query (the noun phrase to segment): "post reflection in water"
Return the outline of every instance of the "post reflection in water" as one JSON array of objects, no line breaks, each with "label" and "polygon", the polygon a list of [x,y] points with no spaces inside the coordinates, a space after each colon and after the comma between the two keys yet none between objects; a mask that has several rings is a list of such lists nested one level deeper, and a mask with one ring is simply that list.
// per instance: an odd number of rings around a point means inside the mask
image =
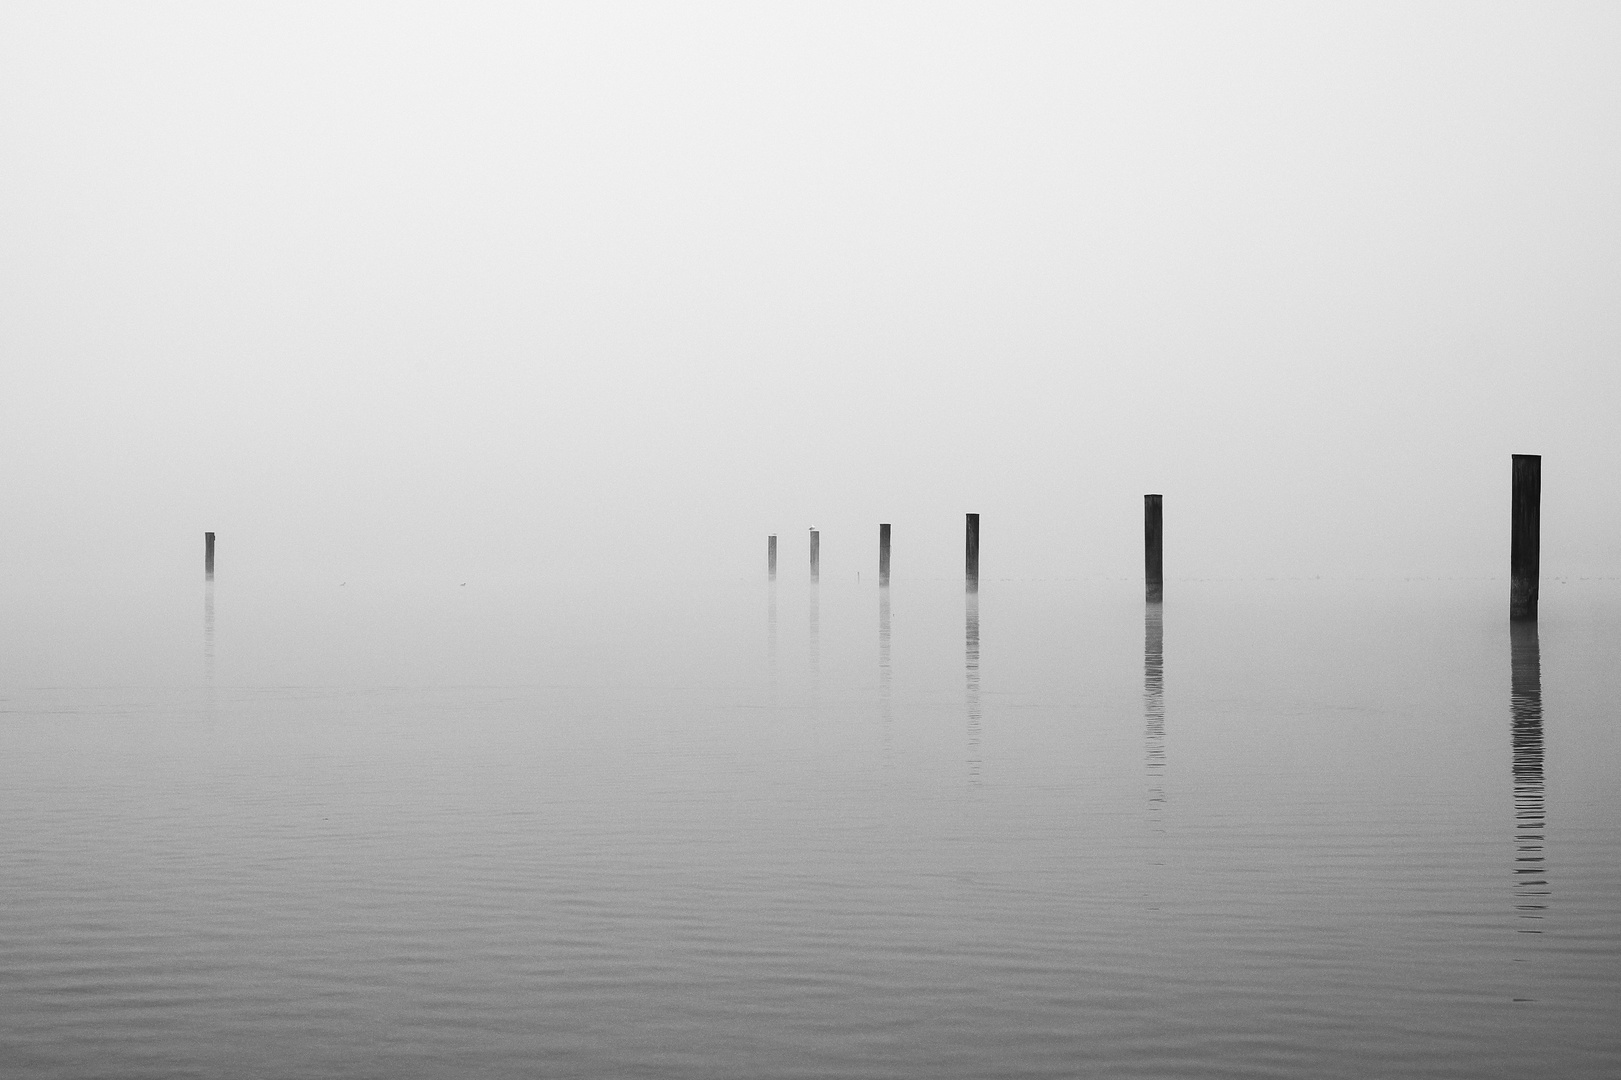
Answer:
[{"label": "post reflection in water", "polygon": [[1161,812],[1166,800],[1162,783],[1166,764],[1163,635],[1163,606],[1159,603],[1149,603],[1145,615],[1144,678],[1145,740],[1148,783],[1148,805],[1153,829],[1163,831]]},{"label": "post reflection in water", "polygon": [[966,611],[965,648],[968,771],[971,781],[978,782],[981,763],[980,754],[981,705],[980,698],[980,637],[979,598],[976,583],[970,585],[965,598]]},{"label": "post reflection in water", "polygon": [[774,580],[768,584],[768,602],[767,651],[769,690],[773,700],[777,698],[778,684],[777,624],[777,597],[776,584]]},{"label": "post reflection in water", "polygon": [[[1511,669],[1512,765],[1515,826],[1514,892],[1516,909],[1521,919],[1542,920],[1550,892],[1545,863],[1544,750],[1539,638],[1536,622],[1515,622],[1511,624]],[[1534,926],[1520,927],[1521,933],[1542,933]]]},{"label": "post reflection in water", "polygon": [[205,584],[204,619],[204,665],[206,682],[209,688],[213,688],[215,659],[214,636],[215,620],[214,583],[211,577]]},{"label": "post reflection in water", "polygon": [[808,609],[808,660],[810,689],[813,694],[819,689],[819,591],[815,584],[810,587]]},{"label": "post reflection in water", "polygon": [[879,698],[881,729],[881,744],[885,764],[889,765],[892,748],[891,663],[891,627],[889,587],[884,585],[879,588],[879,650],[878,654],[879,672]]}]

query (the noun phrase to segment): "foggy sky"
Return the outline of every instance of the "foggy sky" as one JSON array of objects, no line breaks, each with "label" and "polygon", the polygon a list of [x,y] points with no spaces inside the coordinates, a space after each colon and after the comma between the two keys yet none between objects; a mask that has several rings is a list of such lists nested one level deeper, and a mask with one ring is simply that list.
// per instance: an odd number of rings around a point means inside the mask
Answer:
[{"label": "foggy sky", "polygon": [[824,578],[876,567],[876,523],[895,523],[895,576],[959,574],[962,513],[982,513],[986,578],[1140,574],[1141,493],[1166,493],[1166,576],[1507,574],[1509,454],[1544,454],[1544,573],[1621,574],[1621,10],[1612,4],[930,5],[7,5],[0,17],[0,566],[11,585],[65,576],[195,577],[205,528],[221,534],[221,575],[590,578],[604,573],[734,578],[763,572],[766,533],[781,533],[785,569],[802,562],[806,527],[821,528]]}]

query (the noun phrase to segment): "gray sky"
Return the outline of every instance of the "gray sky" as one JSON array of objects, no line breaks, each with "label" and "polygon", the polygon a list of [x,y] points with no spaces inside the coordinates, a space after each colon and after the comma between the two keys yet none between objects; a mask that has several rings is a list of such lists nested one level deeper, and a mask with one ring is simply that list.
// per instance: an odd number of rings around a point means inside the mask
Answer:
[{"label": "gray sky", "polygon": [[987,577],[1139,574],[1141,493],[1166,493],[1167,575],[1506,573],[1509,454],[1545,454],[1544,572],[1621,574],[1621,6],[1471,4],[911,5],[6,5],[0,26],[0,565],[12,581],[195,573],[204,528],[221,533],[222,566],[265,574],[579,577],[624,570],[735,577],[762,569],[765,533],[781,532],[785,567],[802,561],[806,526],[822,527],[826,574],[869,568],[879,520],[896,523],[896,576],[959,572],[962,511],[982,512]]}]

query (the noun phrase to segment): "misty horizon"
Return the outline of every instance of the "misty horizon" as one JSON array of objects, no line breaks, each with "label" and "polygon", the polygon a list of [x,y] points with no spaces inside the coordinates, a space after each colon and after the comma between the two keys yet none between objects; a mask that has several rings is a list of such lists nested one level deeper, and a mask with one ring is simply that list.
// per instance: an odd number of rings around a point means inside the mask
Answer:
[{"label": "misty horizon", "polygon": [[193,562],[193,537],[217,530],[230,566],[289,575],[525,572],[552,579],[647,570],[700,580],[754,573],[762,536],[823,529],[830,577],[867,567],[876,522],[895,522],[897,574],[949,572],[959,513],[986,515],[988,576],[1131,572],[1142,492],[1166,493],[1168,576],[1502,574],[1509,454],[1545,455],[1545,571],[1602,576],[1621,566],[1621,460],[1610,417],[1621,386],[1618,268],[1616,13],[1601,5],[1283,9],[1260,6],[988,10],[947,6],[792,12],[572,8],[282,11],[106,10],[88,23],[57,7],[11,11],[0,50],[0,127],[7,135],[4,345],[0,562],[13,581],[60,573],[142,578]]}]

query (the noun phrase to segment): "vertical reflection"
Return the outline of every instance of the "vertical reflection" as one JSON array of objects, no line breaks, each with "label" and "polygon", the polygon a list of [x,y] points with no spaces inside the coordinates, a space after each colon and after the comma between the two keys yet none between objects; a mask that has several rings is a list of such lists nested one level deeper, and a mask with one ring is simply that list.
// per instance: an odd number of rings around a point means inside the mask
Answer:
[{"label": "vertical reflection", "polygon": [[1148,802],[1152,827],[1163,830],[1161,811],[1165,802],[1163,778],[1166,763],[1165,740],[1164,669],[1163,644],[1163,606],[1159,603],[1149,603],[1145,614],[1144,681],[1145,737],[1148,781]]},{"label": "vertical reflection", "polygon": [[813,695],[819,690],[819,590],[814,584],[809,591],[808,618],[808,657],[810,690]]},{"label": "vertical reflection", "polygon": [[[1514,889],[1516,909],[1522,919],[1541,920],[1546,909],[1549,890],[1544,859],[1545,828],[1542,706],[1539,641],[1536,622],[1524,621],[1511,623],[1512,664],[1511,669],[1512,765],[1515,825]],[[1525,926],[1519,932],[1540,933],[1540,929]]]},{"label": "vertical reflection", "polygon": [[213,713],[215,686],[215,614],[214,591],[215,587],[213,579],[210,575],[205,582],[204,618],[203,631],[203,649],[205,684],[205,702],[209,715]]},{"label": "vertical reflection", "polygon": [[881,744],[885,765],[889,764],[892,747],[891,666],[891,627],[889,587],[885,584],[879,588],[879,697],[881,728]]},{"label": "vertical reflection", "polygon": [[768,605],[767,650],[769,690],[773,701],[777,699],[778,683],[777,623],[777,592],[774,576],[768,586]]},{"label": "vertical reflection", "polygon": [[976,582],[971,584],[966,593],[965,649],[968,771],[971,780],[978,782],[980,770],[980,740],[981,718],[980,687],[980,638],[979,599]]},{"label": "vertical reflection", "polygon": [[205,673],[207,684],[212,687],[214,680],[214,659],[215,655],[214,642],[215,616],[214,583],[211,579],[205,585],[204,620],[204,651]]}]

